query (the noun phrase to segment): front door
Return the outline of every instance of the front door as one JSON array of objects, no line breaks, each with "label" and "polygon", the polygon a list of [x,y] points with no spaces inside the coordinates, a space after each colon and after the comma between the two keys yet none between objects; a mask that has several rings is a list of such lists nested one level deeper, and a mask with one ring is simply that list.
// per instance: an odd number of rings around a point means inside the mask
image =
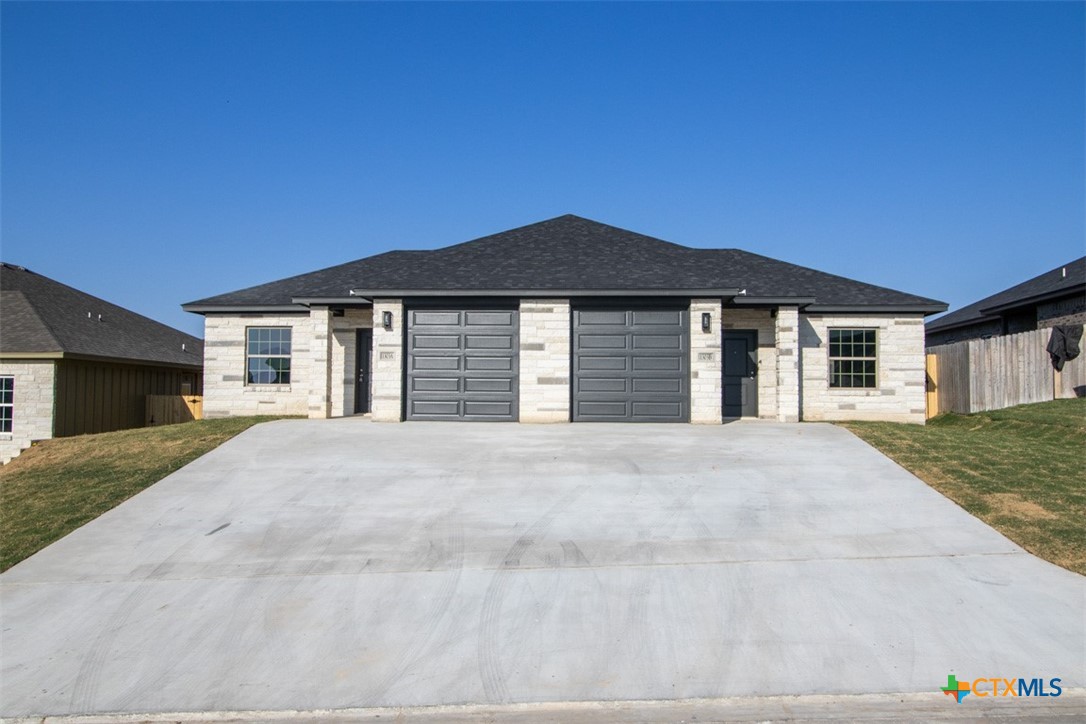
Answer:
[{"label": "front door", "polygon": [[358,329],[356,333],[355,382],[355,414],[361,414],[370,412],[370,375],[372,340],[373,333],[372,329]]},{"label": "front door", "polygon": [[749,417],[756,417],[758,413],[757,396],[757,330],[724,330],[723,337],[723,413],[724,418]]}]

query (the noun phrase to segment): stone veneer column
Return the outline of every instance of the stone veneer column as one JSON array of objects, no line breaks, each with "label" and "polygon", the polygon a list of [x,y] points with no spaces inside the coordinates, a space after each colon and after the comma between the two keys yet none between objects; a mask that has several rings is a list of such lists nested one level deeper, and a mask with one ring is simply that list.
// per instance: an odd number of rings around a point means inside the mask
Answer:
[{"label": "stone veneer column", "polygon": [[[373,421],[398,422],[402,420],[402,403],[404,328],[405,319],[402,299],[374,300],[373,309],[373,357],[372,380],[373,399],[371,407]],[[392,329],[386,330],[383,325],[383,317],[385,311],[392,312]]]},{"label": "stone veneer column", "polygon": [[568,422],[570,418],[570,302],[564,299],[525,299],[520,301],[519,328],[519,421],[526,423]]},{"label": "stone veneer column", "polygon": [[[721,320],[722,306],[720,299],[693,299],[690,304],[689,323],[690,347],[690,422],[698,424],[722,424]],[[709,333],[702,330],[702,313],[710,313],[712,317]]]},{"label": "stone veneer column", "polygon": [[311,361],[309,373],[308,417],[312,419],[322,419],[330,417],[330,397],[331,379],[330,374],[332,315],[330,308],[315,308],[311,308],[309,319],[312,327],[310,347]]},{"label": "stone veneer column", "polygon": [[776,317],[777,379],[778,407],[777,420],[784,422],[798,422],[800,418],[800,358],[799,335],[799,316],[798,307],[779,307]]}]

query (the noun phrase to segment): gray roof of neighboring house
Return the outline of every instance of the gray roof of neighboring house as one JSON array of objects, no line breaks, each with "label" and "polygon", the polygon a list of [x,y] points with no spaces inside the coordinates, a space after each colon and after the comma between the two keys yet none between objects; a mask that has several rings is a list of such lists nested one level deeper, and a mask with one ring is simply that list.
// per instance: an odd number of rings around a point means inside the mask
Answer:
[{"label": "gray roof of neighboring house", "polygon": [[930,313],[946,309],[942,302],[848,279],[736,249],[696,249],[675,244],[572,215],[567,215],[432,251],[392,251],[325,269],[184,304],[190,312],[214,312],[217,308],[280,307],[304,300],[350,297],[469,295],[473,293],[518,296],[528,293],[559,293],[570,296],[625,292],[646,295],[706,292],[729,296],[745,289],[746,299],[787,297],[822,306],[872,307],[906,307]]},{"label": "gray roof of neighboring house", "polygon": [[175,366],[200,367],[203,359],[203,343],[200,339],[15,265],[0,262],[0,355],[30,355],[91,357]]},{"label": "gray roof of neighboring house", "polygon": [[1004,312],[1067,296],[1086,294],[1086,257],[1081,257],[1010,288],[949,313],[926,324],[926,330],[933,331],[964,326],[998,318]]}]

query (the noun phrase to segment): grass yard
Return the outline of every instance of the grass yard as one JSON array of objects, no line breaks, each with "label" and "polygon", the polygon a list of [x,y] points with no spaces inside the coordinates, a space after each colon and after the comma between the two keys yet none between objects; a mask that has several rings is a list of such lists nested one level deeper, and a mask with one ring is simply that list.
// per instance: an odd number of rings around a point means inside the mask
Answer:
[{"label": "grass yard", "polygon": [[48,440],[34,446],[0,469],[0,520],[3,532],[0,547],[0,570],[7,569],[255,424],[278,418],[264,416],[205,420],[173,425]]},{"label": "grass yard", "polygon": [[1086,399],[1072,399],[1027,405],[971,415],[946,414],[929,421],[926,426],[885,423],[843,423],[845,427],[924,480],[928,484],[1029,551],[1064,568],[1086,575]]}]

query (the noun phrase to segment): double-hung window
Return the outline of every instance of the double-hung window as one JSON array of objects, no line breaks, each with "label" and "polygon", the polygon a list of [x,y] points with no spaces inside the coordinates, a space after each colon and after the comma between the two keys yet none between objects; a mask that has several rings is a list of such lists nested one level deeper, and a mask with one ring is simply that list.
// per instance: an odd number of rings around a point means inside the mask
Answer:
[{"label": "double-hung window", "polygon": [[876,329],[829,329],[830,388],[875,388],[877,384],[877,352]]},{"label": "double-hung window", "polygon": [[249,327],[247,333],[246,380],[249,385],[290,385],[291,375],[291,329],[275,327]]},{"label": "double-hung window", "polygon": [[11,433],[13,429],[13,412],[14,380],[14,376],[0,376],[0,433]]}]

